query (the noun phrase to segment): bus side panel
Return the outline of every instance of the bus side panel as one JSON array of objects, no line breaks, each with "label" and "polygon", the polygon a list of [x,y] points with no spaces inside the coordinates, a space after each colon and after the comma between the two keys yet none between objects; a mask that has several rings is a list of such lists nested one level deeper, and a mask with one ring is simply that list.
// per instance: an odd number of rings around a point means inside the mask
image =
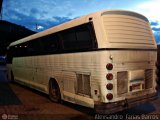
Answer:
[{"label": "bus side panel", "polygon": [[13,58],[13,67],[12,65],[13,69],[13,73],[15,81],[20,82],[22,84],[24,84],[29,85],[31,80],[32,82],[34,79],[34,75],[35,71],[34,66],[34,58],[32,57],[25,58],[21,57],[15,57],[17,58]]}]

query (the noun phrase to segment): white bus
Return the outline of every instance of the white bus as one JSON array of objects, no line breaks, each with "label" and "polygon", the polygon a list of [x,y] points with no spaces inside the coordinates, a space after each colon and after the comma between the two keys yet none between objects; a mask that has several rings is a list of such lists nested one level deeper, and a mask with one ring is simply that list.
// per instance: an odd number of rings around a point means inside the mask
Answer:
[{"label": "white bus", "polygon": [[112,113],[146,102],[153,100],[157,98],[156,85],[156,65],[155,67],[156,59],[156,44],[154,38],[148,19],[142,15],[131,11],[115,10],[104,10],[106,11],[101,11],[84,16],[35,34],[11,43],[8,48],[8,65],[7,63],[8,71],[8,77],[16,82],[48,94],[53,101],[58,102],[62,100],[96,109],[94,110],[99,113]]}]

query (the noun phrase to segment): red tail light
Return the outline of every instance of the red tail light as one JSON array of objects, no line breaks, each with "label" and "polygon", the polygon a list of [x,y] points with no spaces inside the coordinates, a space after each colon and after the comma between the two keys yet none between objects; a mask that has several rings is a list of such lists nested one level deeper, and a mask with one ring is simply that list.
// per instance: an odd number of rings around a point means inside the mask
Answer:
[{"label": "red tail light", "polygon": [[108,93],[106,97],[108,100],[112,100],[113,98],[113,94],[109,93]]},{"label": "red tail light", "polygon": [[113,69],[113,65],[110,63],[109,62],[106,66],[106,67],[108,70],[112,70]]},{"label": "red tail light", "polygon": [[106,87],[108,90],[112,90],[113,88],[113,84],[110,83],[106,85]]},{"label": "red tail light", "polygon": [[112,80],[113,78],[113,74],[112,73],[108,73],[106,76],[107,80]]}]

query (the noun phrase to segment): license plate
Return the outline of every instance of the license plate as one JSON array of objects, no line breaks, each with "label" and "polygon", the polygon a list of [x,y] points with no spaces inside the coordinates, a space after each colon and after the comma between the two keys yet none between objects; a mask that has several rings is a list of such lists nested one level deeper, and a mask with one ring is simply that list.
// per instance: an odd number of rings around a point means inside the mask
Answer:
[{"label": "license plate", "polygon": [[141,84],[139,82],[138,84],[134,84],[131,86],[132,92],[133,90],[137,90],[141,89]]}]

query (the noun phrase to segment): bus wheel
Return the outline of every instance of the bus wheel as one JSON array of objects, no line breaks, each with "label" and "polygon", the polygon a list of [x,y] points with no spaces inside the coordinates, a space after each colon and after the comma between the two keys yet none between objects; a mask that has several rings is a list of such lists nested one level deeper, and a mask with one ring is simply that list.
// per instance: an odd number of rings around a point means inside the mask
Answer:
[{"label": "bus wheel", "polygon": [[49,95],[50,99],[54,102],[60,103],[61,101],[61,95],[59,87],[56,81],[55,80],[51,80],[49,83]]}]

